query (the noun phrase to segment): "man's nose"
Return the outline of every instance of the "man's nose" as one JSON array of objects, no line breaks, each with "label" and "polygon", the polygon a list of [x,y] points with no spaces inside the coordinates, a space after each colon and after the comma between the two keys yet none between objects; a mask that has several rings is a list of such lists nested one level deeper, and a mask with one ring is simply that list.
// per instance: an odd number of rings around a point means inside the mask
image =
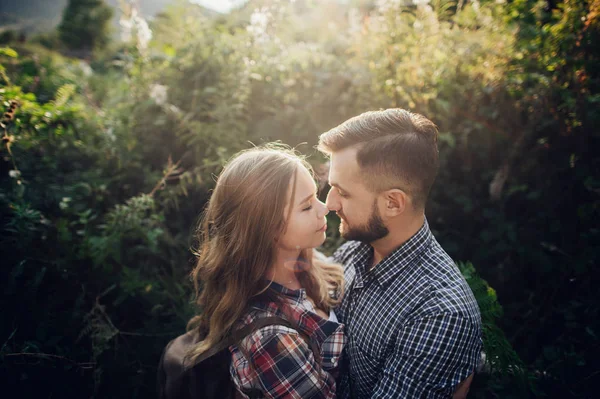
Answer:
[{"label": "man's nose", "polygon": [[329,190],[326,200],[325,204],[330,211],[335,211],[337,212],[341,208],[339,199],[335,192],[333,188]]}]

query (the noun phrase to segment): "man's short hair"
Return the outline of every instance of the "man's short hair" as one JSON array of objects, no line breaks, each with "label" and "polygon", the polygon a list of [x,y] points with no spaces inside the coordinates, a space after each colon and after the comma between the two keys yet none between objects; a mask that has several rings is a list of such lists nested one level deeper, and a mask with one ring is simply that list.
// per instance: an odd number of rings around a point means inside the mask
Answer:
[{"label": "man's short hair", "polygon": [[424,208],[428,196],[436,176],[439,164],[437,142],[438,130],[435,124],[423,116],[403,109],[396,108],[384,110],[365,112],[320,135],[318,149],[327,155],[357,145],[357,162],[361,170],[362,178],[367,188],[376,193],[394,188],[401,189],[411,196],[416,207]]}]

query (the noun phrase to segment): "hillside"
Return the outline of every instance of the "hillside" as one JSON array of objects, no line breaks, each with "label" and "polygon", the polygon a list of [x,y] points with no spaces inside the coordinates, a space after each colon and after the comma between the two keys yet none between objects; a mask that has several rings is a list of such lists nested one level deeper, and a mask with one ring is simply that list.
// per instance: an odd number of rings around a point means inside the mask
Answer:
[{"label": "hillside", "polygon": [[[0,1],[0,32],[6,30],[13,30],[23,32],[27,34],[42,32],[50,30],[57,26],[60,22],[63,10],[69,0],[22,0],[19,2],[14,2]],[[146,17],[152,17],[169,5],[177,2],[177,0],[143,0],[139,2],[140,4],[140,12]],[[115,8],[115,23],[117,23],[119,14],[119,0],[105,0],[105,2]],[[214,14],[217,12],[201,7],[209,14]]]}]

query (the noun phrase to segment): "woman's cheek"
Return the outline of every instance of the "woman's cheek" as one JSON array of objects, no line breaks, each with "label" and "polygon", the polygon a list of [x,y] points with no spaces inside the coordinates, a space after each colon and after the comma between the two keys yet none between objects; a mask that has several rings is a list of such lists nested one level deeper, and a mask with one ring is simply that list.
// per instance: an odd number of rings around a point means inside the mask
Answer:
[{"label": "woman's cheek", "polygon": [[299,222],[299,228],[301,229],[302,235],[308,239],[310,239],[314,230],[313,228],[312,230],[312,225],[310,222],[309,218],[309,214],[308,211],[304,218],[300,221]]}]

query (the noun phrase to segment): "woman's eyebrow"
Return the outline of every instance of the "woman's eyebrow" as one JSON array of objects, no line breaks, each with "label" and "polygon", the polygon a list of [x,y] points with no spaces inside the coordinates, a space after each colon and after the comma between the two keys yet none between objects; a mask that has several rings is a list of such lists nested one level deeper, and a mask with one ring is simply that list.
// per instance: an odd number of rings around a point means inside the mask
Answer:
[{"label": "woman's eyebrow", "polygon": [[316,194],[312,193],[302,200],[303,201],[298,202],[298,205],[304,204],[306,202],[310,199]]},{"label": "woman's eyebrow", "polygon": [[311,199],[314,194],[311,194],[309,195],[301,201],[297,203],[299,204],[297,205],[303,204],[310,199]]}]

